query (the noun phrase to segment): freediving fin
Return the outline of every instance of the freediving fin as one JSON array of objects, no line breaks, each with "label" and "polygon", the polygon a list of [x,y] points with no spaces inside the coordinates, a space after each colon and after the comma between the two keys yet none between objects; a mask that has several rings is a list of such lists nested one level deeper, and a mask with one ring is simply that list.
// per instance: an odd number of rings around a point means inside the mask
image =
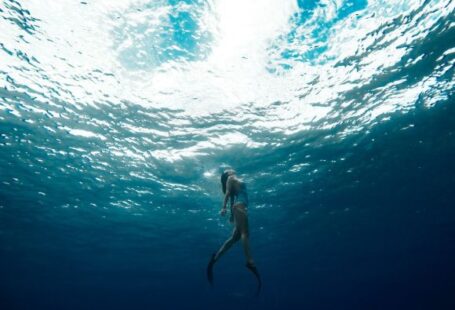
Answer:
[{"label": "freediving fin", "polygon": [[262,284],[261,277],[258,271],[258,270],[254,264],[248,263],[247,262],[246,266],[255,276],[257,280],[258,284],[256,294],[256,296],[258,296],[261,290]]},{"label": "freediving fin", "polygon": [[216,253],[212,254],[212,255],[207,267],[207,277],[209,282],[212,287],[213,285],[213,267],[215,263],[215,259]]}]

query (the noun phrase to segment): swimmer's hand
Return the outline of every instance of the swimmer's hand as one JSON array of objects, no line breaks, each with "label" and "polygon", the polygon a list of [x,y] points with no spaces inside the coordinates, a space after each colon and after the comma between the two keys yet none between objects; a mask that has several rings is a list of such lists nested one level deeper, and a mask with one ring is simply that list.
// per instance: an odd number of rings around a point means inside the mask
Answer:
[{"label": "swimmer's hand", "polygon": [[226,209],[227,208],[223,207],[220,212],[220,215],[223,216],[226,214]]}]

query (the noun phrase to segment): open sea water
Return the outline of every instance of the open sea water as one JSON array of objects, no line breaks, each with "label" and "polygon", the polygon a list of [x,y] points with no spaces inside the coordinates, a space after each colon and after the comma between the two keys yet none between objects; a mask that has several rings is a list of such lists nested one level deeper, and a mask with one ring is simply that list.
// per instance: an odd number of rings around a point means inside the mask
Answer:
[{"label": "open sea water", "polygon": [[[0,309],[444,309],[455,309],[455,108],[454,95],[455,33],[455,2],[450,0],[179,0],[26,0],[0,0]],[[255,298],[255,280],[245,267],[242,247],[236,246],[215,265],[215,287],[209,287],[204,270],[212,252],[231,234],[231,224],[219,215],[222,199],[219,175],[225,167],[233,167],[248,185],[251,251],[263,278],[263,291]]]}]

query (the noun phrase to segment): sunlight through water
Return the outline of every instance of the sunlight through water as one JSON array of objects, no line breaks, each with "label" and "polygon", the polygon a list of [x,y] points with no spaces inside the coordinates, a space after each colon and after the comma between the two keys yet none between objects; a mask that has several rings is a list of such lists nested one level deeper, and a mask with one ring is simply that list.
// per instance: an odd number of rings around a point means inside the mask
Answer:
[{"label": "sunlight through water", "polygon": [[[268,244],[287,245],[279,239],[287,232],[278,222],[297,226],[315,214],[327,216],[361,214],[352,204],[344,203],[350,195],[344,193],[355,188],[369,194],[368,188],[378,185],[374,178],[362,176],[361,171],[372,171],[382,176],[379,164],[399,162],[398,173],[413,161],[412,155],[420,150],[433,150],[452,157],[449,147],[441,152],[440,143],[454,141],[451,129],[442,122],[431,123],[432,128],[448,132],[429,139],[413,119],[425,121],[442,109],[449,108],[454,92],[455,38],[455,0],[144,0],[27,0],[0,0],[0,221],[11,224],[0,225],[0,241],[17,235],[19,245],[35,239],[20,236],[24,232],[11,223],[22,223],[24,227],[50,227],[73,234],[91,231],[91,227],[104,223],[105,230],[87,241],[78,243],[68,253],[90,266],[76,250],[91,245],[108,261],[116,259],[95,240],[105,240],[109,250],[117,245],[110,237],[138,236],[137,243],[157,244],[157,254],[169,246],[174,257],[189,258],[185,247],[171,247],[173,239],[205,255],[210,251],[195,241],[204,237],[211,246],[223,238],[230,225],[218,215],[221,198],[219,183],[220,172],[227,167],[236,167],[249,185],[253,223],[252,233],[263,236],[254,245],[263,250]],[[400,153],[381,148],[387,137],[405,137],[409,132],[420,134],[414,146],[402,150],[411,159],[399,160]],[[429,167],[417,154],[408,179],[427,180],[413,176]],[[170,268],[158,254],[153,266],[162,266],[161,275]],[[370,150],[380,150],[388,160],[382,160]],[[123,235],[122,225],[131,229],[132,233]],[[400,150],[401,142],[395,142],[390,149]],[[16,247],[8,242],[5,252]],[[92,225],[91,218],[101,221]],[[57,213],[60,221],[52,220]]]},{"label": "sunlight through water", "polygon": [[[307,137],[315,132],[326,132],[317,143],[333,143],[357,132],[365,131],[395,112],[405,113],[421,103],[428,109],[446,99],[453,86],[454,49],[445,38],[453,33],[453,1],[283,1],[279,0],[159,1],[29,1],[23,4],[9,0],[3,2],[1,13],[1,121],[15,128],[20,123],[25,132],[6,131],[2,133],[4,147],[13,148],[20,138],[31,144],[26,153],[15,154],[37,160],[39,150],[54,153],[61,160],[54,163],[68,176],[76,172],[65,167],[65,155],[79,159],[85,168],[126,179],[145,178],[175,190],[204,190],[176,184],[171,179],[182,174],[192,178],[201,178],[203,173],[217,167],[218,156],[229,149],[253,156]],[[305,163],[284,161],[287,170],[305,169]],[[207,166],[196,165],[202,172],[192,170],[194,163],[202,160]],[[2,161],[11,163],[13,152]],[[162,165],[175,164],[179,165],[164,170]],[[40,138],[30,132],[31,128],[40,132]],[[118,165],[126,171],[109,169]]]},{"label": "sunlight through water", "polygon": [[[313,309],[455,309],[438,306],[453,301],[455,215],[453,205],[455,131],[454,126],[455,0],[173,0],[0,0],[0,277],[0,308],[9,303],[13,309],[209,309]],[[248,186],[251,245],[260,270],[264,272],[264,294],[256,301],[249,300],[250,278],[238,252],[229,256],[216,271],[217,287],[210,291],[204,269],[211,253],[232,232],[229,222],[219,214],[221,205],[220,172],[229,167],[235,168]]]}]

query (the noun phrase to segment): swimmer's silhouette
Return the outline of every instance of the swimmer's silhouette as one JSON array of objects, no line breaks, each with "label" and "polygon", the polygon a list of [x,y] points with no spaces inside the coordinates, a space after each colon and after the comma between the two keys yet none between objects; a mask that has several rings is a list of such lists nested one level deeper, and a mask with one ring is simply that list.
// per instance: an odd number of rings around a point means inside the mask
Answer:
[{"label": "swimmer's silhouette", "polygon": [[229,169],[224,171],[221,177],[222,190],[225,195],[222,208],[220,213],[223,217],[226,213],[226,206],[229,199],[230,201],[230,222],[234,224],[234,229],[231,237],[227,240],[225,242],[217,252],[213,254],[207,267],[207,274],[208,280],[212,286],[213,284],[213,269],[214,265],[220,258],[224,254],[238,241],[242,240],[245,256],[247,261],[246,266],[255,276],[258,283],[257,294],[259,294],[262,284],[260,275],[251,256],[249,242],[248,219],[247,213],[248,199],[246,184],[236,176],[235,170]]}]

